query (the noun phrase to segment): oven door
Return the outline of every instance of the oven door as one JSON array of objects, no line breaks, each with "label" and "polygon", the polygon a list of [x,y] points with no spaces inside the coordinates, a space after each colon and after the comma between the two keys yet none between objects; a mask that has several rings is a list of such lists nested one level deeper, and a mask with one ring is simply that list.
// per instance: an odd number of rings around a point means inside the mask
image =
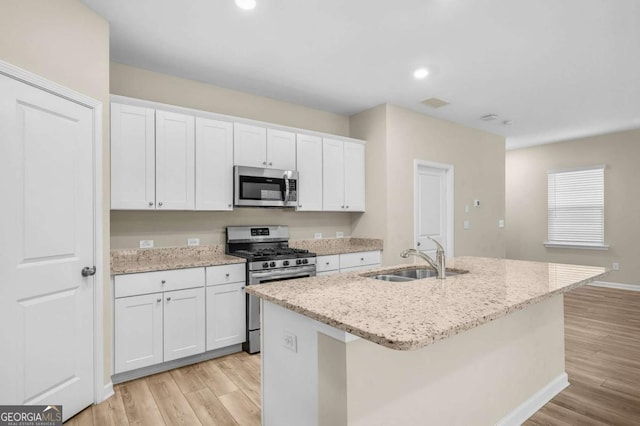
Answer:
[{"label": "oven door", "polygon": [[[277,271],[254,271],[249,273],[249,285],[265,284],[270,282],[301,278],[316,276],[316,265],[309,265],[307,266],[281,269]],[[257,296],[247,295],[247,326],[250,331],[256,330],[260,328],[260,300]]]},{"label": "oven door", "polygon": [[245,206],[264,207],[280,207],[295,206],[297,201],[297,172],[290,171],[239,166],[234,166],[234,205],[241,207]]}]

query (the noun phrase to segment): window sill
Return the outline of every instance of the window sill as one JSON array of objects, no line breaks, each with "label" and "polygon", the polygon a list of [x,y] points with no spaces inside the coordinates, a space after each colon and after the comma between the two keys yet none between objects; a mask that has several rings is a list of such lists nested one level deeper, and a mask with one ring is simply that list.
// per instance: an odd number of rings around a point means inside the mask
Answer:
[{"label": "window sill", "polygon": [[545,247],[550,248],[586,249],[591,250],[608,250],[610,245],[602,244],[577,243],[563,242],[547,241],[543,243]]}]

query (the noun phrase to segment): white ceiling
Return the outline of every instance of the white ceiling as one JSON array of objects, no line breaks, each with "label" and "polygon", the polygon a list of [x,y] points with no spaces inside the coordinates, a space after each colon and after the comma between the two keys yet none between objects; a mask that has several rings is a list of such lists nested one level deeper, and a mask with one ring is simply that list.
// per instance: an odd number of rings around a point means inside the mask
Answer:
[{"label": "white ceiling", "polygon": [[[255,11],[240,11],[231,0],[82,0],[111,23],[111,56],[114,61],[342,114],[350,115],[385,102],[505,136],[510,148],[640,127],[640,0],[259,0]],[[436,110],[419,102],[430,96],[444,99],[451,104]],[[413,70],[425,65],[432,73],[423,81],[413,79]],[[496,121],[484,122],[478,118],[491,113],[499,115]],[[503,120],[513,120],[512,126],[502,125]]]}]

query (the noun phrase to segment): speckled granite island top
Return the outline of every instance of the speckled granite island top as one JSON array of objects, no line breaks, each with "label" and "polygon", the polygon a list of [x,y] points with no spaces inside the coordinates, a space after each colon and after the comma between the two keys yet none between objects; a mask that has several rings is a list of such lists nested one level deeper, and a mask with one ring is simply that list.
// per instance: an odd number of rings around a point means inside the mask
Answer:
[{"label": "speckled granite island top", "polygon": [[[433,278],[402,282],[390,282],[373,279],[362,275],[372,275],[372,271],[333,275],[284,281],[247,287],[247,292],[321,322],[378,344],[397,350],[409,350],[421,348],[440,340],[506,315],[512,312],[603,277],[608,273],[607,268],[473,257],[460,257],[447,260],[447,267],[467,271],[468,273],[447,277],[445,281]],[[404,264],[374,270],[380,272],[417,266]]]},{"label": "speckled granite island top", "polygon": [[115,275],[166,270],[240,263],[245,263],[246,259],[225,255],[223,245],[210,245],[212,246],[181,247],[146,249],[129,249],[111,250],[110,255],[110,261],[111,275]]}]

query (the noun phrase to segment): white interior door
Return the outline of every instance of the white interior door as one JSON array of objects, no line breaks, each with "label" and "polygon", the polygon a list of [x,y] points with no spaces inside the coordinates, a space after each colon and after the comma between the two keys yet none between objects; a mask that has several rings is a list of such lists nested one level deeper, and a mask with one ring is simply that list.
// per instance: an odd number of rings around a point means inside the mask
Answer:
[{"label": "white interior door", "polygon": [[0,353],[0,398],[1,404],[62,404],[65,419],[93,403],[93,316],[94,276],[81,276],[82,267],[94,265],[93,114],[91,109],[10,78],[0,75],[0,128],[3,132],[0,147],[0,194],[3,204],[0,214],[0,338],[2,342]]},{"label": "white interior door", "polygon": [[436,239],[445,249],[447,256],[451,256],[453,252],[452,243],[452,219],[453,209],[452,205],[453,193],[452,177],[453,171],[452,166],[435,164],[423,162],[416,162],[415,175],[415,240],[416,248],[435,258],[435,245],[428,237]]}]

